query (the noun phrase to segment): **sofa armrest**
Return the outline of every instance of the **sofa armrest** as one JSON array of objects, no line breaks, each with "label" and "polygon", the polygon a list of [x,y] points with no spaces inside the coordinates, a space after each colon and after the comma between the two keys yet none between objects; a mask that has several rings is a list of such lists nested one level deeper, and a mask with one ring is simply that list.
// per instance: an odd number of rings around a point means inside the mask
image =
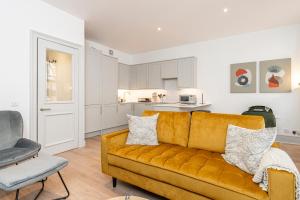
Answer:
[{"label": "sofa armrest", "polygon": [[126,142],[127,136],[129,131],[127,130],[129,129],[124,129],[126,130],[123,130],[111,133],[106,134],[101,136],[101,162],[102,172],[108,174],[108,164],[107,155],[110,149],[114,148],[118,148],[120,146],[124,145]]},{"label": "sofa armrest", "polygon": [[293,174],[286,171],[273,169],[268,169],[268,184],[269,186],[268,191],[270,199],[271,200],[295,200],[295,177]]},{"label": "sofa armrest", "polygon": [[281,149],[280,148],[280,143],[278,142],[274,142],[272,145],[272,147],[277,148]]}]

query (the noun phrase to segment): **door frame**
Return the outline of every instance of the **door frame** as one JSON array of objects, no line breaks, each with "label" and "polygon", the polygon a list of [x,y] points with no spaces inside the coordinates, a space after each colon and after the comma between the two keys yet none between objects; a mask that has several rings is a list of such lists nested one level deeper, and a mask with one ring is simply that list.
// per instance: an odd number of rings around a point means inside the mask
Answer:
[{"label": "door frame", "polygon": [[42,39],[70,47],[78,50],[79,57],[78,66],[78,106],[77,110],[78,114],[78,147],[82,147],[85,146],[85,132],[84,134],[85,126],[85,115],[84,111],[85,99],[85,65],[84,46],[76,44],[54,37],[41,33],[34,31],[30,31],[30,102],[29,125],[29,132],[30,130],[29,136],[31,140],[37,141],[38,137],[38,73],[38,39]]}]

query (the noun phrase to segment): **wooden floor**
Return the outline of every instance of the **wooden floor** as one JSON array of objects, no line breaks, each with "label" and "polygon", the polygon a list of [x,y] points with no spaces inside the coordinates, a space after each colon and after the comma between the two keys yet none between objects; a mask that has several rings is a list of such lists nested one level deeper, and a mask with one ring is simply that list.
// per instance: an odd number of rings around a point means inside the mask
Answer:
[{"label": "wooden floor", "polygon": [[[70,164],[61,172],[69,188],[71,195],[69,199],[74,200],[104,200],[113,197],[127,194],[139,196],[155,200],[162,200],[162,198],[150,193],[125,183],[119,181],[117,188],[113,189],[110,177],[100,172],[100,146],[99,137],[95,137],[86,140],[86,147],[70,151],[61,154],[59,155],[69,160]],[[45,185],[45,190],[42,194],[39,199],[43,200],[56,198],[64,194],[64,189],[57,175],[52,175],[47,181]],[[300,146],[296,145],[292,145],[282,144],[282,149],[286,150],[295,162],[299,170],[300,168]],[[22,200],[31,200],[39,190],[40,184],[38,183],[21,190],[20,196]],[[0,200],[13,200],[15,196],[15,192],[7,193],[0,191]]]}]

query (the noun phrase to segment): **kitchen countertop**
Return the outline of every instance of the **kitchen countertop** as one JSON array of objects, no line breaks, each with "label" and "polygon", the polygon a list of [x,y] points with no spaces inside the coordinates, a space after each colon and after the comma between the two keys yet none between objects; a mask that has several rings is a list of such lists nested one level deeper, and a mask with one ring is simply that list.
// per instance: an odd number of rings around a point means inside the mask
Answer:
[{"label": "kitchen countertop", "polygon": [[210,103],[200,104],[190,104],[172,103],[168,102],[170,103],[164,102],[166,103],[156,102],[123,102],[119,104],[140,104],[149,105],[151,106],[153,110],[162,111],[166,111],[185,112],[189,112],[203,110],[207,110],[207,108],[211,105]]},{"label": "kitchen countertop", "polygon": [[169,103],[155,102],[119,102],[119,104],[147,104],[151,105],[164,104],[175,104],[173,103]]},{"label": "kitchen countertop", "polygon": [[156,104],[153,106],[158,107],[168,107],[183,108],[194,108],[203,107],[211,105],[210,103],[200,104],[189,104],[173,103],[165,103],[163,104]]}]

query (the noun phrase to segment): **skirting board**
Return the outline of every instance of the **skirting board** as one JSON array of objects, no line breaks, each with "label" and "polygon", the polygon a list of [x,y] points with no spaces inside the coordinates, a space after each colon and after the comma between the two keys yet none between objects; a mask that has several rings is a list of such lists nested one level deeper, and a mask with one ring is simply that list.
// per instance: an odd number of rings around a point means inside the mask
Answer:
[{"label": "skirting board", "polygon": [[127,129],[128,127],[128,125],[124,125],[120,126],[107,129],[105,129],[93,132],[87,133],[85,134],[85,138],[88,138],[97,136],[112,132],[118,131],[123,129]]},{"label": "skirting board", "polygon": [[284,135],[278,134],[276,138],[276,142],[278,142],[290,144],[298,144],[299,146],[300,142],[300,136],[286,135]]}]

